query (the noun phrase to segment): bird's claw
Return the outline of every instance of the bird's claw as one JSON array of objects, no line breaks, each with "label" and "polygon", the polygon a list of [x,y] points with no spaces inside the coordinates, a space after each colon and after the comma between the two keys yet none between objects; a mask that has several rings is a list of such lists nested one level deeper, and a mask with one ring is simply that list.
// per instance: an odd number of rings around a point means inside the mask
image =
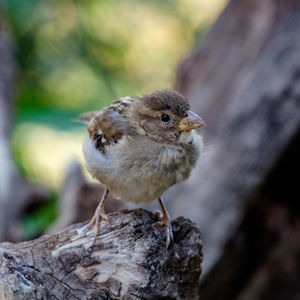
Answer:
[{"label": "bird's claw", "polygon": [[101,219],[105,221],[110,225],[111,225],[111,222],[109,218],[106,213],[105,213],[103,209],[99,208],[101,209],[97,209],[93,217],[90,221],[86,226],[87,229],[91,229],[94,225],[95,227],[95,235],[93,243],[94,245],[95,243],[100,230],[100,223]]},{"label": "bird's claw", "polygon": [[173,233],[171,224],[170,219],[167,215],[162,214],[161,212],[157,210],[153,213],[158,217],[159,221],[154,225],[163,225],[165,230],[166,236],[166,248],[168,249],[170,245],[173,240]]}]

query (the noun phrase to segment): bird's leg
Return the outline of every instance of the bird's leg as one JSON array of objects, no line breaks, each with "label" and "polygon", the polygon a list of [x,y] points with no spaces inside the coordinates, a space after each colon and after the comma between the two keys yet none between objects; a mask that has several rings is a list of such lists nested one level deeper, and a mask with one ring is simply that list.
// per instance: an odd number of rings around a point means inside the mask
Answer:
[{"label": "bird's leg", "polygon": [[95,234],[94,243],[96,242],[97,236],[99,232],[100,228],[100,223],[101,219],[105,220],[106,222],[110,223],[110,221],[104,210],[104,206],[106,201],[108,197],[109,191],[108,189],[105,189],[100,202],[98,205],[93,217],[90,221],[87,226],[88,229],[91,229],[95,224],[96,229],[95,230]]},{"label": "bird's leg", "polygon": [[165,226],[166,238],[166,247],[168,248],[173,239],[173,234],[171,224],[171,219],[168,213],[165,205],[161,197],[158,200],[159,203],[161,208],[161,212],[159,211],[155,211],[155,213],[158,217],[161,223]]}]

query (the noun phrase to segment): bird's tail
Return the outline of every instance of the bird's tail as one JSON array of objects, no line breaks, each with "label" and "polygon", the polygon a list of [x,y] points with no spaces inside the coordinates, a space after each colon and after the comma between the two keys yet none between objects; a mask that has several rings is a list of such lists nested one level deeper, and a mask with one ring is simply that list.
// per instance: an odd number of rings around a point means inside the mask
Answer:
[{"label": "bird's tail", "polygon": [[99,111],[89,111],[91,112],[86,112],[81,114],[77,117],[72,119],[72,121],[78,122],[82,123],[87,124],[89,123],[91,119],[95,117]]}]

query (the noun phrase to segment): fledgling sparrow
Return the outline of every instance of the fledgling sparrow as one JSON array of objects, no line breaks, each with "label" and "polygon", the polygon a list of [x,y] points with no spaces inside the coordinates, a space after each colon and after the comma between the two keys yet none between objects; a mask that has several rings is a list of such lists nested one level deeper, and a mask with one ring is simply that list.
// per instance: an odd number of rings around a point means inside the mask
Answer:
[{"label": "fledgling sparrow", "polygon": [[83,143],[83,150],[87,168],[90,174],[95,178],[105,187],[105,191],[92,219],[88,224],[88,228],[96,226],[95,240],[99,232],[100,220],[110,221],[104,210],[104,205],[109,193],[116,198],[137,203],[146,203],[158,199],[162,212],[155,212],[158,216],[161,223],[165,225],[167,248],[172,240],[171,220],[161,196],[170,186],[187,179],[198,158],[202,151],[202,138],[193,130],[206,124],[203,119],[191,111],[187,99],[177,92],[169,89],[163,89],[138,97],[126,97],[115,100],[107,107],[99,111],[82,114],[78,119],[87,122],[88,136]]}]

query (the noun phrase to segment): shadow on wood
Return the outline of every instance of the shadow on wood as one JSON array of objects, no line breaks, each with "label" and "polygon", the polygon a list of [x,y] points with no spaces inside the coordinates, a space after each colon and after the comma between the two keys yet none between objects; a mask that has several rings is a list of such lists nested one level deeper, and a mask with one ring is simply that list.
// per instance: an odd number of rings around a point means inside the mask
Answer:
[{"label": "shadow on wood", "polygon": [[85,223],[79,223],[71,226],[56,234],[44,236],[35,240],[16,244],[6,243],[0,244],[0,299],[186,299],[198,299],[198,284],[201,271],[202,253],[202,248],[199,229],[194,223],[181,217],[173,221],[174,243],[166,250],[164,228],[157,223],[157,217],[153,214],[142,209],[130,210],[109,214],[112,226],[102,221],[100,235],[93,246],[94,230],[84,230]]}]

